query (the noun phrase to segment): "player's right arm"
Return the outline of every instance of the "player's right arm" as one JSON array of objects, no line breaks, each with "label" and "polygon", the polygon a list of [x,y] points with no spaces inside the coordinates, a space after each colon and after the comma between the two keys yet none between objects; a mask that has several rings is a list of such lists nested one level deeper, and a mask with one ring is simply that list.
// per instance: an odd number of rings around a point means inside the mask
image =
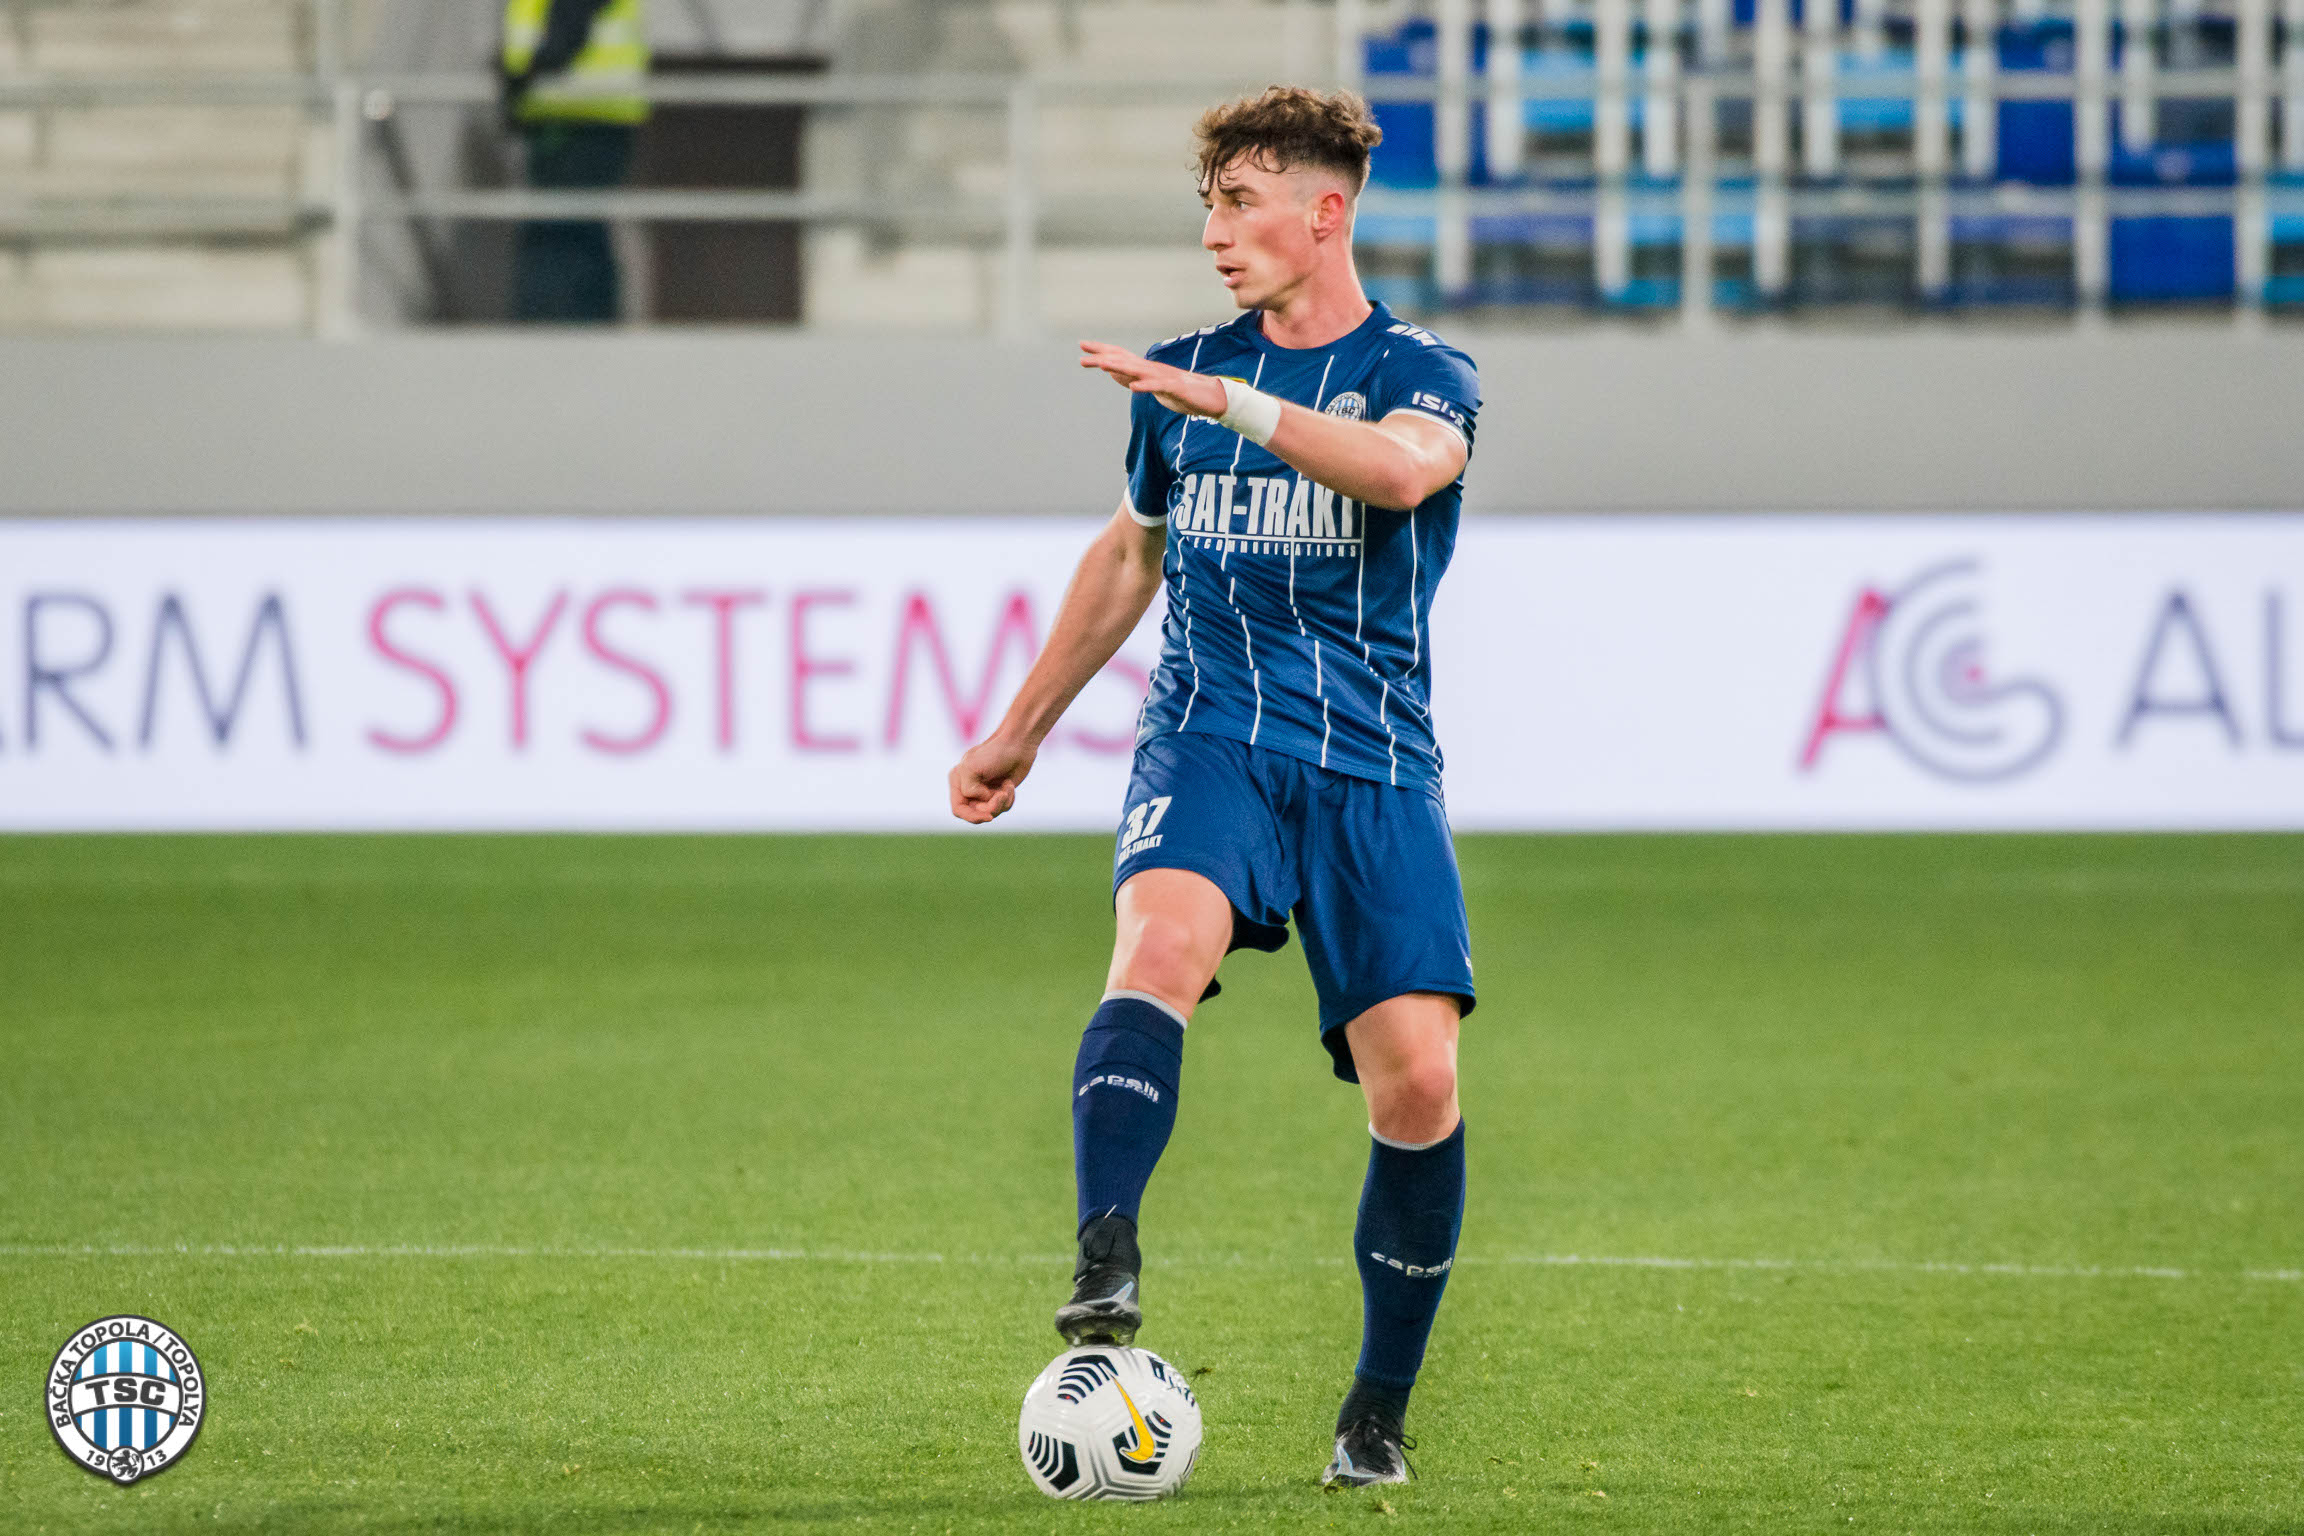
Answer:
[{"label": "player's right arm", "polygon": [[1017,787],[1032,768],[1039,746],[1081,689],[1106,665],[1142,619],[1161,583],[1166,522],[1144,524],[1125,499],[1110,522],[1086,551],[1065,594],[1048,641],[998,727],[985,740],[969,749],[948,775],[953,814],[975,824],[987,823],[1013,806]]}]

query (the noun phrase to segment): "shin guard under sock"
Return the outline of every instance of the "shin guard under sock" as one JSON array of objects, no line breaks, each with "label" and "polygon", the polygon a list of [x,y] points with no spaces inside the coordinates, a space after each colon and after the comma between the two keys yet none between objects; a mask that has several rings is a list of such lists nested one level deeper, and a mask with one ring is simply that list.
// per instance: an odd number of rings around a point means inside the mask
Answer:
[{"label": "shin guard under sock", "polygon": [[1364,1333],[1356,1375],[1360,1381],[1398,1391],[1403,1411],[1407,1390],[1414,1384],[1453,1260],[1463,1214],[1465,1194],[1464,1128],[1461,1121],[1448,1137],[1414,1148],[1374,1138],[1355,1231],[1356,1260],[1363,1287]]},{"label": "shin guard under sock", "polygon": [[1116,992],[1106,995],[1084,1033],[1076,1063],[1072,1100],[1079,1223],[1084,1227],[1093,1218],[1114,1212],[1135,1224],[1143,1192],[1174,1127],[1184,1025],[1177,1011],[1145,994]]}]

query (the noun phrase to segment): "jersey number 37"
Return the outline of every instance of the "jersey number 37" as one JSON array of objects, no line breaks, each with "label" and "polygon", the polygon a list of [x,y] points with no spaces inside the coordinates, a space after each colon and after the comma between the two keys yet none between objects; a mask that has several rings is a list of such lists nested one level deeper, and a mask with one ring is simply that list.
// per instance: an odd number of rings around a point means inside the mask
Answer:
[{"label": "jersey number 37", "polygon": [[1163,795],[1138,804],[1130,812],[1121,835],[1121,842],[1133,842],[1156,831],[1174,797]]}]

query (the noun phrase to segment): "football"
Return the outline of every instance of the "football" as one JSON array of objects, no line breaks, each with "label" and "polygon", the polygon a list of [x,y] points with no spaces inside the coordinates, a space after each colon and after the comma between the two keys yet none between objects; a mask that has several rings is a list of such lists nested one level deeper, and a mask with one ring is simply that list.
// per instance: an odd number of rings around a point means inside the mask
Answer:
[{"label": "football", "polygon": [[1042,1371],[1026,1392],[1019,1423],[1019,1447],[1026,1471],[1041,1491],[1054,1498],[1148,1500],[1177,1492],[1191,1473],[1203,1433],[1197,1400],[1177,1369],[1148,1350],[1091,1344],[1061,1354]]}]

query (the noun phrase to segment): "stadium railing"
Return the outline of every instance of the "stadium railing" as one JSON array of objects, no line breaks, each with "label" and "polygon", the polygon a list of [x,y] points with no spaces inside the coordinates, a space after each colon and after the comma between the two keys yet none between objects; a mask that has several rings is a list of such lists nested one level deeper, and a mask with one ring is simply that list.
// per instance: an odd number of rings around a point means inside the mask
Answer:
[{"label": "stadium railing", "polygon": [[[1655,0],[1546,0],[1540,20],[1522,0],[1438,1],[1367,35],[1359,65],[1387,131],[1362,244],[1405,253],[1405,271],[1369,261],[1402,296],[1456,304],[1556,300],[1632,308],[1764,308],[1852,297],[1927,306],[2042,301],[2084,308],[2194,300],[2256,306],[2304,301],[2304,3],[2230,0],[2224,13],[2190,1],[2072,0],[2060,16],[2044,3],[1935,0]],[[1833,247],[1885,235],[1896,249],[1887,280],[1851,288]],[[2050,250],[2027,271],[1994,270],[1993,255]],[[1404,87],[1438,86],[1433,104]],[[1561,260],[1513,260],[1552,250]],[[1676,271],[1657,267],[1677,247]]]},{"label": "stadium railing", "polygon": [[[2002,18],[1990,0],[1916,0],[1909,18],[1888,18],[1875,1],[1713,0],[1593,0],[1555,25],[1527,21],[1520,0],[1490,0],[1476,22],[1470,0],[1448,0],[1371,32],[1364,7],[1342,0],[1336,71],[1374,96],[1387,132],[1359,232],[1372,287],[1411,308],[1558,303],[1679,313],[1700,326],[1715,312],[1870,298],[1926,306],[2042,301],[2086,311],[2165,300],[2234,303],[2245,314],[2304,301],[2304,0],[2235,0],[2223,65],[2160,68],[2175,32],[2148,17],[2140,0],[2076,0],[2073,17]],[[1055,103],[1175,102],[1180,109],[1263,82],[1217,77],[1074,81],[978,75],[732,75],[651,80],[654,100],[825,108],[963,108],[999,114],[1006,125],[999,191],[957,189],[942,203],[868,190],[544,192],[501,188],[377,188],[375,127],[414,107],[486,107],[497,89],[489,75],[366,76],[317,66],[309,75],[126,79],[0,76],[0,110],[139,104],[302,107],[327,129],[335,160],[328,175],[275,201],[207,198],[0,198],[0,240],[268,231],[326,247],[316,329],[357,333],[363,226],[543,218],[856,224],[998,248],[1001,274],[993,325],[1011,335],[1036,330],[1034,262],[1054,216],[1034,171],[1042,110]],[[1832,252],[1886,233],[1896,273],[1866,290],[1839,281]],[[1843,146],[1883,131],[1904,146],[1883,164],[1863,164]],[[2205,117],[2210,131],[2190,139],[2168,132]]]}]

